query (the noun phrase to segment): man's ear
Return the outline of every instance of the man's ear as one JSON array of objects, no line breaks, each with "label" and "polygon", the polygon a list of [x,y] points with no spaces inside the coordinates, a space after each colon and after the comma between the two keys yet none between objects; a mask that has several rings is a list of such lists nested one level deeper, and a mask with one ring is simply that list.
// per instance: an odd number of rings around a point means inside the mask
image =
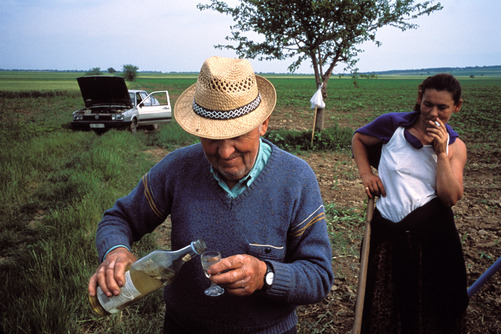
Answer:
[{"label": "man's ear", "polygon": [[268,117],[260,126],[259,128],[260,132],[260,136],[264,136],[264,135],[267,131],[268,126],[270,117]]}]

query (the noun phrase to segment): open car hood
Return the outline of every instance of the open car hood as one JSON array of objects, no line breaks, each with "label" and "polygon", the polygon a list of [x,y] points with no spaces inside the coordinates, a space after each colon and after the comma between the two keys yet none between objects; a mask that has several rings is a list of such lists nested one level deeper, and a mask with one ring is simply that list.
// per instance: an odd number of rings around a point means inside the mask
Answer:
[{"label": "open car hood", "polygon": [[132,104],[124,78],[112,76],[85,76],[77,78],[77,79],[84,102],[86,107],[109,105],[122,106],[132,108]]}]

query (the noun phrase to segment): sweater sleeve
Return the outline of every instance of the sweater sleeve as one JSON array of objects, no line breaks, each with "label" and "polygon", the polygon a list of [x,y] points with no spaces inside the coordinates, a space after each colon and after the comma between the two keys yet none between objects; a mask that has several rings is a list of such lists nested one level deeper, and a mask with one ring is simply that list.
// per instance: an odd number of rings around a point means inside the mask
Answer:
[{"label": "sweater sleeve", "polygon": [[151,232],[167,218],[170,208],[166,197],[168,184],[169,167],[175,160],[175,154],[165,158],[151,169],[148,173],[143,176],[136,187],[128,195],[117,200],[112,208],[104,212],[102,221],[99,223],[96,236],[96,244],[100,261],[103,261],[106,253],[112,248],[118,245],[123,245],[130,249],[133,242],[137,241],[146,234]]},{"label": "sweater sleeve", "polygon": [[272,287],[267,291],[268,295],[292,304],[309,304],[321,301],[329,292],[333,283],[334,275],[332,269],[332,258],[331,247],[328,235],[324,208],[316,178],[310,167],[304,161],[304,165],[300,174],[297,173],[301,188],[297,194],[292,220],[287,238],[287,247],[286,262],[270,261],[275,272],[275,277]]}]

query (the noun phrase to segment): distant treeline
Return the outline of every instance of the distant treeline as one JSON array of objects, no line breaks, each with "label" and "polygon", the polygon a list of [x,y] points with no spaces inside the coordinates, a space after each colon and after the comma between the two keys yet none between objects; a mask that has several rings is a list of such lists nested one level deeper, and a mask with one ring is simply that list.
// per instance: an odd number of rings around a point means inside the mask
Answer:
[{"label": "distant treeline", "polygon": [[[0,67],[0,71],[22,72],[56,72],[67,73],[80,72],[85,73],[89,71],[90,70],[61,70],[41,69],[43,70],[37,69],[1,69]],[[138,71],[138,73],[164,73],[161,71]],[[121,73],[121,71],[116,71],[116,73]],[[107,70],[102,70],[103,73],[107,72],[105,71]]]},{"label": "distant treeline", "polygon": [[[439,73],[449,73],[458,76],[501,76],[501,65],[496,65],[494,66],[480,66],[458,67],[449,67],[427,68],[416,69],[396,70],[361,72],[357,74],[364,75],[370,75],[374,76],[385,75],[433,75]],[[0,71],[25,72],[59,72],[63,73],[72,72],[80,72],[85,73],[89,70],[55,70],[45,69],[41,70],[25,69],[0,69]],[[146,70],[144,71],[137,71],[137,73],[165,73],[174,74],[199,73],[197,72],[187,72],[171,71],[167,72]],[[287,73],[267,72],[259,72],[259,74],[285,74]],[[350,77],[351,73],[338,73],[334,75],[342,76],[346,75]],[[305,75],[305,73],[293,73],[299,75]],[[120,73],[120,70],[115,72]]]},{"label": "distant treeline", "polygon": [[501,65],[496,65],[496,66],[452,67],[428,68],[417,69],[401,70],[394,70],[371,72],[361,72],[361,74],[390,75],[433,75],[439,73],[449,73],[458,76],[501,76]]}]

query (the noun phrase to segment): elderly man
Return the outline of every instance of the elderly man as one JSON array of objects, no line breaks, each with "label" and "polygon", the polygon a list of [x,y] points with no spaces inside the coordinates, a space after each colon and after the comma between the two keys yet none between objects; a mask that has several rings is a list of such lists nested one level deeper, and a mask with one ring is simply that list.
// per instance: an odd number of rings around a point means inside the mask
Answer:
[{"label": "elderly man", "polygon": [[204,62],[196,83],[187,89],[177,100],[174,111],[175,119],[184,130],[200,138],[201,143],[179,149],[169,154],[149,171],[130,194],[116,202],[115,206],[106,212],[98,228],[96,245],[102,262],[89,282],[89,295],[95,296],[97,284],[109,296],[119,294],[124,282],[125,267],[136,260],[129,250],[131,244],[163,222],[170,213],[172,222],[172,249],[178,249],[199,238],[205,241],[209,249],[221,251],[223,259],[209,269],[210,279],[225,289],[225,293],[217,297],[205,296],[204,291],[209,282],[198,262],[192,261],[185,264],[172,284],[164,289],[166,307],[164,333],[296,333],[297,316],[295,311],[296,305],[320,302],[326,295],[332,286],[331,250],[327,233],[324,209],[318,185],[313,171],[304,161],[279,149],[270,142],[261,138],[267,131],[270,116],[276,103],[276,93],[272,84],[265,78],[255,75],[247,60],[212,57]]}]

